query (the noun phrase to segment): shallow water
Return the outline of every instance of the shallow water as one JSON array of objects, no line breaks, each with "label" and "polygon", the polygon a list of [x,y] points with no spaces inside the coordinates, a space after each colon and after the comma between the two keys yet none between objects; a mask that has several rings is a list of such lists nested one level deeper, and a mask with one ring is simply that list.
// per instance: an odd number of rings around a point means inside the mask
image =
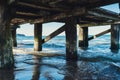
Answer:
[{"label": "shallow water", "polygon": [[[119,80],[120,78],[120,66],[119,57],[117,60],[116,57],[120,54],[116,54],[112,53],[108,55],[109,54],[102,53],[101,55],[97,54],[98,55],[90,56],[93,54],[91,53],[90,52],[88,56],[88,50],[86,54],[85,52],[87,51],[81,51],[80,55],[79,60],[75,62],[76,61],[66,61],[64,55],[60,56],[56,55],[57,54],[47,57],[45,53],[41,52],[38,54],[45,54],[45,56],[36,56],[32,54],[14,54],[15,60],[15,66],[13,69],[9,70],[0,70],[0,80]],[[102,58],[105,56],[107,58]],[[51,54],[55,54],[53,53],[48,53]],[[99,59],[96,58],[99,56]],[[60,54],[59,52],[58,54]],[[35,53],[36,55],[36,52]]]},{"label": "shallow water", "polygon": [[43,45],[43,51],[41,52],[33,52],[33,36],[18,36],[18,47],[14,49],[15,66],[13,69],[9,70],[0,70],[0,80],[120,80],[120,51],[117,53],[112,53],[109,48],[110,48],[110,37],[108,36],[104,36],[94,40],[90,41],[90,45],[88,49],[85,51],[78,48],[78,57],[79,57],[78,61],[66,61],[65,54],[65,37],[57,37]]}]

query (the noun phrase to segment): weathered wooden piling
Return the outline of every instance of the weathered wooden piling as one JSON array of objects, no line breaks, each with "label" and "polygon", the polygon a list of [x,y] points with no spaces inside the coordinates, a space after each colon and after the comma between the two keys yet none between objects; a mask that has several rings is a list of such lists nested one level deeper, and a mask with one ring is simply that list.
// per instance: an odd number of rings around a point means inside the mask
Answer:
[{"label": "weathered wooden piling", "polygon": [[88,27],[80,27],[79,30],[79,47],[82,49],[87,49],[88,47]]},{"label": "weathered wooden piling", "polygon": [[114,24],[112,25],[111,26],[111,51],[114,52],[118,52],[119,50],[119,46],[120,32],[120,24]]},{"label": "weathered wooden piling", "polygon": [[17,47],[17,35],[16,37],[17,32],[16,34],[17,28],[20,28],[20,26],[16,25],[13,26],[11,26],[12,38],[13,43],[13,47]]},{"label": "weathered wooden piling", "polygon": [[38,24],[34,24],[34,51],[41,51],[42,49],[42,24],[40,23],[36,23]]},{"label": "weathered wooden piling", "polygon": [[65,28],[66,40],[66,60],[77,60],[78,56],[77,55],[77,31],[76,24],[77,26],[76,21],[74,18],[70,18],[68,19],[67,19]]},{"label": "weathered wooden piling", "polygon": [[13,47],[17,47],[17,43],[16,36],[16,29],[18,28],[15,28],[11,30],[12,34]]},{"label": "weathered wooden piling", "polygon": [[10,13],[11,15],[10,10],[11,10],[8,4],[8,0],[6,0],[2,1],[4,0],[0,1],[0,68],[10,68],[14,65],[14,61],[12,47],[12,39],[11,32],[9,24],[11,19],[11,17]]}]

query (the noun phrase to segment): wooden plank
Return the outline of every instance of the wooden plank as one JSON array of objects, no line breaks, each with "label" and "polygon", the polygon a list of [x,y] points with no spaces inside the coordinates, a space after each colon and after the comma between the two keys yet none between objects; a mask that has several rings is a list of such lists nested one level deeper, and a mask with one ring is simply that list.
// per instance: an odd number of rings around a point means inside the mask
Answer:
[{"label": "wooden plank", "polygon": [[34,24],[34,51],[41,51],[42,49],[42,24],[40,23],[36,23],[38,24]]},{"label": "wooden plank", "polygon": [[21,15],[31,16],[35,16],[40,17],[41,15],[42,14],[37,14],[31,13],[27,12],[29,13],[25,12],[21,12],[17,11],[16,14]]},{"label": "wooden plank", "polygon": [[80,27],[79,30],[79,47],[84,50],[88,48],[88,27]]},{"label": "wooden plank", "polygon": [[67,25],[64,25],[58,29],[54,32],[49,35],[44,39],[42,41],[43,44],[48,41],[52,39],[54,37],[58,35],[64,31],[65,30],[65,26]]},{"label": "wooden plank", "polygon": [[28,21],[31,23],[44,23],[48,22],[52,21],[50,22],[58,20],[72,17],[77,16],[81,16],[86,13],[86,9],[84,8],[77,8],[77,9],[70,11],[72,12],[61,13],[48,16],[42,18],[36,19],[33,21]]},{"label": "wooden plank", "polygon": [[56,7],[52,8],[53,7],[47,7],[34,4],[32,4],[24,2],[17,2],[18,5],[22,5],[23,6],[35,8],[45,10],[51,11],[55,11],[66,12],[68,10],[61,9]]},{"label": "wooden plank", "polygon": [[76,61],[78,59],[77,52],[77,33],[76,22],[74,18],[68,18],[66,24],[65,28],[66,40],[66,60],[71,60]]},{"label": "wooden plank", "polygon": [[114,52],[118,52],[119,50],[119,46],[120,48],[119,44],[120,34],[120,24],[113,24],[115,25],[111,25],[111,51]]},{"label": "wooden plank", "polygon": [[[48,4],[49,5],[51,4],[51,2],[54,3],[55,7],[57,7],[57,6],[55,3],[59,4],[60,6],[65,6],[65,3],[66,3],[66,6],[68,4],[72,6],[73,5],[77,4],[76,6],[74,6],[75,8],[78,7],[78,6],[83,7],[83,6],[86,6],[87,8],[91,9],[91,8],[96,8],[96,7],[105,6],[106,5],[117,3],[119,2],[119,0],[110,0],[108,1],[108,0],[26,0],[27,2],[41,3],[41,4]],[[20,1],[25,1],[25,0],[20,0]],[[54,2],[56,2],[54,3]],[[93,5],[94,4],[94,5]],[[77,5],[78,5],[78,6]],[[70,7],[70,6],[69,7]]]},{"label": "wooden plank", "polygon": [[114,22],[110,21],[112,22],[97,22],[99,23],[92,22],[85,24],[80,24],[79,22],[80,27],[86,27],[87,26],[92,27],[97,26],[95,27],[99,26],[98,27],[100,26],[109,25],[117,23],[119,23],[119,21],[112,21]]},{"label": "wooden plank", "polygon": [[87,39],[90,40],[91,40],[101,36],[110,32],[111,30],[112,29],[107,29],[109,30],[106,30],[100,33],[93,36]]},{"label": "wooden plank", "polygon": [[112,15],[113,16],[106,14],[108,13],[104,14],[99,12],[89,11],[88,10],[88,14],[93,15],[99,17],[101,17],[114,20],[120,20],[118,16],[119,15],[116,16],[115,14],[114,16]]}]

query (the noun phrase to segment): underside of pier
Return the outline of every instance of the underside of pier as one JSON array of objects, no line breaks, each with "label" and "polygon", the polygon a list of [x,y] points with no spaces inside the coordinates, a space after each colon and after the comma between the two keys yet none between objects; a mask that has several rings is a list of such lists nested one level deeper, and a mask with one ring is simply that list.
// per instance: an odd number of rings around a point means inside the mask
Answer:
[{"label": "underside of pier", "polygon": [[[105,25],[112,25],[110,30],[104,32],[97,35],[98,36],[99,36],[104,33],[111,32],[111,47],[112,51],[117,50],[118,52],[119,47],[120,27],[120,18],[119,14],[105,9],[99,7],[103,6],[116,3],[120,3],[120,1],[118,0],[0,0],[0,68],[5,68],[13,66],[14,62],[13,54],[12,53],[12,45],[17,46],[16,39],[15,33],[16,35],[16,26],[27,23],[30,23],[35,25],[34,33],[35,37],[34,36],[35,39],[34,44],[35,42],[34,49],[36,51],[41,51],[42,49],[42,44],[46,42],[52,38],[56,36],[62,32],[65,31],[66,35],[66,59],[69,60],[77,60],[77,36],[76,25],[79,24],[80,26],[80,30],[81,32],[79,34],[80,38],[79,39],[79,47],[86,49],[88,46],[88,42],[89,40],[94,38],[95,37],[88,38],[88,27],[92,26]],[[56,31],[51,34],[44,39],[42,41],[42,25],[43,23],[47,23],[50,22],[61,22],[66,24],[60,28]],[[51,29],[50,26],[49,29]]]}]

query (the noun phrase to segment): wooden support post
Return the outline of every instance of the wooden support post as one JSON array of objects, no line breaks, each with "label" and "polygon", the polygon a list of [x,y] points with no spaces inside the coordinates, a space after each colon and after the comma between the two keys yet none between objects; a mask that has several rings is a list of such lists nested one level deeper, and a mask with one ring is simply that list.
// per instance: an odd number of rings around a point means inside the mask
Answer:
[{"label": "wooden support post", "polygon": [[17,47],[17,43],[16,36],[16,29],[18,28],[13,29],[11,30],[12,34],[13,47]]},{"label": "wooden support post", "polygon": [[88,47],[88,27],[80,27],[79,30],[79,47],[82,49],[87,49]]},{"label": "wooden support post", "polygon": [[115,25],[111,25],[111,51],[114,52],[118,52],[119,50],[119,46],[120,32],[120,24],[113,24]]},{"label": "wooden support post", "polygon": [[40,23],[38,23],[34,25],[34,51],[41,51],[42,49],[42,24]]},{"label": "wooden support post", "polygon": [[3,0],[5,1],[0,1],[0,68],[8,68],[6,69],[13,67],[14,65],[14,61],[12,47],[12,39],[11,32],[9,24],[10,24],[11,16],[10,14],[11,10],[9,6],[8,8],[8,0]]},{"label": "wooden support post", "polygon": [[77,60],[78,56],[77,58],[77,32],[76,23],[75,19],[71,18],[70,19],[69,18],[67,22],[66,20],[65,32],[66,36],[66,60]]},{"label": "wooden support post", "polygon": [[43,38],[42,43],[44,43],[48,41],[54,37],[58,35],[64,31],[65,29],[65,25],[64,25],[57,30],[49,35],[44,39]]}]

